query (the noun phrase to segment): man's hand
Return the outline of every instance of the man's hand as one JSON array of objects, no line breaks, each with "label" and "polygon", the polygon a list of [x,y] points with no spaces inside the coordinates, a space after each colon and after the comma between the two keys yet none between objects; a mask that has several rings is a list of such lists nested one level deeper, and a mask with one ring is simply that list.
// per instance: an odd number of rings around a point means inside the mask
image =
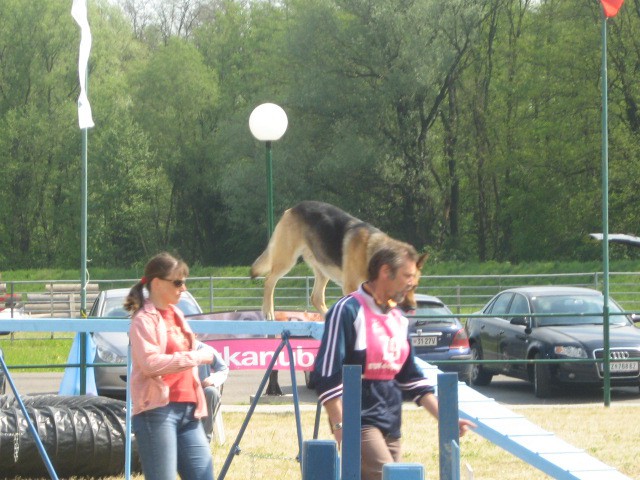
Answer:
[{"label": "man's hand", "polygon": [[[420,399],[420,403],[422,407],[426,409],[434,418],[438,419],[439,416],[437,398],[432,394],[426,394]],[[459,436],[461,437],[471,428],[475,428],[478,426],[471,421],[464,419],[459,419]]]},{"label": "man's hand", "polygon": [[213,376],[209,376],[201,381],[202,387],[206,388],[207,387],[214,385],[213,378]]},{"label": "man's hand", "polygon": [[476,424],[468,420],[464,419],[459,419],[459,436],[461,437],[471,428],[477,428]]}]

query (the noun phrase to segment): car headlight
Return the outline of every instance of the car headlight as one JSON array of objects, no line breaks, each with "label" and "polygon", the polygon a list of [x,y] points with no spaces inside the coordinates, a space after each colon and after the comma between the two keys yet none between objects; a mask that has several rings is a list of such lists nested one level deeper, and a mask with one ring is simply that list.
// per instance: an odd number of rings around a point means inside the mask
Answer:
[{"label": "car headlight", "polygon": [[127,363],[127,358],[122,356],[118,355],[110,350],[99,345],[97,347],[97,355],[103,363]]},{"label": "car headlight", "polygon": [[575,346],[569,346],[557,345],[554,350],[555,354],[567,357],[574,358],[587,358],[587,354],[585,350],[581,347]]}]

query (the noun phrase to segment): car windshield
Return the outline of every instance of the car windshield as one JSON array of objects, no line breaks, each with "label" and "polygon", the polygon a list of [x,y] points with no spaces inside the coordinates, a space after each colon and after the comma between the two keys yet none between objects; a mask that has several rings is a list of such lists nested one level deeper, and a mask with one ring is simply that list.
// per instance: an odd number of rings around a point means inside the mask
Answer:
[{"label": "car windshield", "polygon": [[[537,314],[563,314],[560,316],[545,316],[537,317],[535,320],[537,326],[550,326],[594,324],[599,325],[603,324],[603,298],[600,296],[588,295],[556,295],[552,296],[532,297],[533,312]],[[610,318],[610,324],[624,324],[628,323],[626,317],[619,315],[612,315]],[[610,313],[618,313],[622,311],[619,306],[610,300]]]},{"label": "car windshield", "polygon": [[[125,298],[118,296],[116,297],[107,297],[103,310],[103,317],[127,317],[128,313],[124,310],[123,305]],[[183,312],[185,316],[191,315],[200,314],[201,312],[197,305],[188,297],[183,296],[178,303],[178,308]]]},{"label": "car windshield", "polygon": [[437,304],[424,304],[416,306],[417,307],[412,315],[416,317],[437,315],[439,318],[428,318],[424,317],[415,319],[417,325],[428,323],[455,323],[455,318],[448,316],[452,313],[447,307]]}]

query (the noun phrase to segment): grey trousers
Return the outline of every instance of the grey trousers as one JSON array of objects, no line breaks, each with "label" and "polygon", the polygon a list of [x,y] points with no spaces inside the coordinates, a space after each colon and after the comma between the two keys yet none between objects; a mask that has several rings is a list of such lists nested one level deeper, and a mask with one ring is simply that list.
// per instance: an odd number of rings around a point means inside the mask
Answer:
[{"label": "grey trousers", "polygon": [[220,390],[215,386],[204,387],[204,390],[208,413],[209,414],[201,419],[207,439],[208,439],[210,443],[213,437],[214,415],[221,398]]}]

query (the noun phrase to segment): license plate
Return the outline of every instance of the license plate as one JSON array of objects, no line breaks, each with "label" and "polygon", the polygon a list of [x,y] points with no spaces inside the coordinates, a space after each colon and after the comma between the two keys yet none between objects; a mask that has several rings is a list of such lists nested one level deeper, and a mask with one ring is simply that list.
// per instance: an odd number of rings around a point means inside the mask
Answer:
[{"label": "license plate", "polygon": [[610,372],[634,372],[638,371],[639,366],[638,362],[610,362]]},{"label": "license plate", "polygon": [[415,347],[436,346],[438,338],[439,337],[431,335],[432,336],[412,336],[412,345]]}]

